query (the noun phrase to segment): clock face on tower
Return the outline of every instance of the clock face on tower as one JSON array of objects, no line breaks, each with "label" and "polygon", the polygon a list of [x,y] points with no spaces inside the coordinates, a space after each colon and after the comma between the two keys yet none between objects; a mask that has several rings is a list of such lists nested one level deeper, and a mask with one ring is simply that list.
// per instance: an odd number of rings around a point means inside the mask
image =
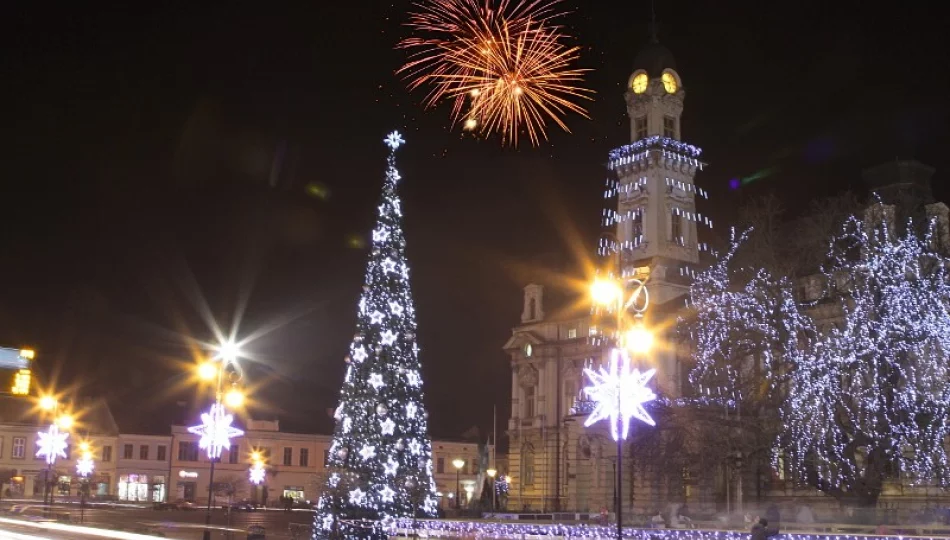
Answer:
[{"label": "clock face on tower", "polygon": [[631,84],[631,88],[633,92],[637,94],[641,94],[645,92],[647,88],[648,84],[648,77],[646,73],[639,73],[632,79]]},{"label": "clock face on tower", "polygon": [[677,90],[677,81],[675,77],[672,73],[668,72],[664,72],[662,75],[662,80],[665,90],[669,93],[675,93]]}]

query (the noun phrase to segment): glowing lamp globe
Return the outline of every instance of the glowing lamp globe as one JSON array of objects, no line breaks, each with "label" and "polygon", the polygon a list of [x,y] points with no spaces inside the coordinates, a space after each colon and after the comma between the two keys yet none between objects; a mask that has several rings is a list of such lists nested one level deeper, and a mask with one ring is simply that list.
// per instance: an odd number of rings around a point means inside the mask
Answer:
[{"label": "glowing lamp globe", "polygon": [[243,406],[245,400],[245,396],[243,392],[236,388],[232,388],[224,395],[224,400],[228,407],[234,409]]},{"label": "glowing lamp globe", "polygon": [[198,376],[201,380],[210,381],[214,380],[218,374],[218,366],[213,362],[204,362],[198,366],[197,372]]},{"label": "glowing lamp globe", "polygon": [[465,466],[465,461],[462,459],[454,459],[452,463],[455,468],[457,469],[461,469]]},{"label": "glowing lamp globe", "polygon": [[58,403],[55,397],[47,395],[40,398],[39,402],[39,406],[42,410],[49,411],[53,410],[57,407]]},{"label": "glowing lamp globe", "polygon": [[616,302],[622,293],[618,285],[612,281],[599,279],[594,281],[591,287],[591,296],[594,302],[600,305],[610,305]]},{"label": "glowing lamp globe", "polygon": [[648,352],[652,347],[654,339],[652,333],[642,326],[637,325],[626,333],[625,340],[625,346],[630,352],[642,354]]}]

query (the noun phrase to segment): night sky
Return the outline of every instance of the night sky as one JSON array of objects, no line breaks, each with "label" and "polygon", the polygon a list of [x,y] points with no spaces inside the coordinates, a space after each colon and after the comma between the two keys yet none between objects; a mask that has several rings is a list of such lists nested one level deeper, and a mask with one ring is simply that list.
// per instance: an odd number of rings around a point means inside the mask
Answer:
[{"label": "night sky", "polygon": [[[592,69],[587,85],[597,91],[590,118],[568,117],[573,134],[556,132],[539,148],[502,149],[498,139],[476,140],[449,129],[448,108],[426,111],[393,73],[405,58],[393,45],[404,35],[408,2],[132,2],[128,4],[14,2],[4,6],[2,70],[5,95],[2,189],[5,223],[0,232],[0,345],[36,347],[38,374],[80,394],[108,396],[123,430],[166,431],[179,399],[195,397],[184,385],[184,367],[193,361],[186,339],[211,340],[202,305],[227,329],[240,319],[238,336],[273,329],[246,347],[255,359],[247,374],[266,415],[279,416],[288,429],[330,429],[324,410],[336,404],[362,280],[368,239],[384,168],[383,135],[400,128],[409,142],[399,154],[412,283],[419,317],[423,368],[434,436],[455,438],[474,424],[490,430],[493,403],[505,427],[510,389],[508,359],[501,349],[521,311],[521,289],[534,269],[579,272],[574,246],[596,242],[607,150],[630,141],[622,93],[637,50],[648,41],[650,2],[565,1],[575,11],[564,20],[584,48],[581,64]],[[703,148],[709,167],[696,178],[712,195],[701,207],[723,236],[739,203],[774,190],[793,214],[810,198],[860,186],[860,169],[897,158],[915,158],[938,168],[934,191],[948,200],[948,120],[945,21],[913,2],[871,8],[864,2],[657,2],[661,42],[673,51],[686,93],[682,138]],[[729,190],[729,179],[758,177],[739,190]]]}]

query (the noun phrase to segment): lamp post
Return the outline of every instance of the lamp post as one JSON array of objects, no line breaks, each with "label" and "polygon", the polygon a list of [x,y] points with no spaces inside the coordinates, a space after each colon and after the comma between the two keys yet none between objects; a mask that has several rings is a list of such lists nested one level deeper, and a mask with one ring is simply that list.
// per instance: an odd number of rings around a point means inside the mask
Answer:
[{"label": "lamp post", "polygon": [[[643,315],[649,303],[649,294],[643,281],[637,279],[619,280],[597,280],[592,284],[591,293],[595,303],[614,309],[616,314],[615,346],[611,349],[609,371],[600,366],[599,373],[587,368],[585,372],[592,384],[584,390],[597,405],[584,424],[588,426],[602,419],[610,419],[611,433],[617,444],[616,489],[617,539],[623,538],[622,477],[623,443],[628,434],[630,419],[634,417],[651,425],[655,424],[643,408],[643,404],[657,397],[646,385],[655,373],[655,368],[643,373],[631,367],[629,353],[646,354],[652,346],[653,336],[643,325]],[[626,316],[632,312],[634,318],[633,325],[628,331],[625,326]],[[633,290],[627,295],[628,286],[633,284]]]},{"label": "lamp post", "polygon": [[80,492],[81,497],[80,504],[80,523],[84,522],[84,512],[85,504],[89,488],[89,479],[94,469],[94,462],[92,456],[92,452],[90,443],[86,441],[82,441],[79,446],[80,452],[80,458],[76,463],[76,470],[81,479]]},{"label": "lamp post", "polygon": [[235,408],[242,406],[245,398],[244,394],[237,386],[237,380],[232,380],[231,388],[224,392],[224,376],[229,367],[237,367],[236,361],[240,353],[239,346],[230,340],[219,345],[217,355],[211,360],[198,366],[198,377],[212,383],[214,400],[209,412],[201,414],[201,425],[189,427],[187,431],[200,435],[199,448],[206,450],[210,463],[208,490],[208,500],[205,518],[205,528],[203,532],[203,540],[211,540],[211,510],[213,505],[215,464],[219,459],[224,448],[229,447],[231,439],[243,435],[243,431],[232,426],[233,416],[227,412],[225,405]]},{"label": "lamp post", "polygon": [[456,508],[461,510],[460,489],[460,473],[465,464],[464,460],[460,458],[455,458],[452,463],[457,471],[457,485],[455,497],[456,499]]},{"label": "lamp post", "polygon": [[492,492],[491,495],[491,508],[494,513],[496,505],[495,499],[496,491],[495,478],[497,474],[497,470],[493,468],[489,468],[486,472],[490,479],[490,484]]}]

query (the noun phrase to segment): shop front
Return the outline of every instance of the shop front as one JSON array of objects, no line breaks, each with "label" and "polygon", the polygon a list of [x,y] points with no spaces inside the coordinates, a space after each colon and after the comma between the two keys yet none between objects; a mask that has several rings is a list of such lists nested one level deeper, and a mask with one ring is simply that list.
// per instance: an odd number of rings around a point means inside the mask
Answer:
[{"label": "shop front", "polygon": [[161,502],[165,501],[167,487],[166,486],[166,475],[152,475],[141,473],[120,474],[117,489],[117,498],[122,501],[135,502]]}]

